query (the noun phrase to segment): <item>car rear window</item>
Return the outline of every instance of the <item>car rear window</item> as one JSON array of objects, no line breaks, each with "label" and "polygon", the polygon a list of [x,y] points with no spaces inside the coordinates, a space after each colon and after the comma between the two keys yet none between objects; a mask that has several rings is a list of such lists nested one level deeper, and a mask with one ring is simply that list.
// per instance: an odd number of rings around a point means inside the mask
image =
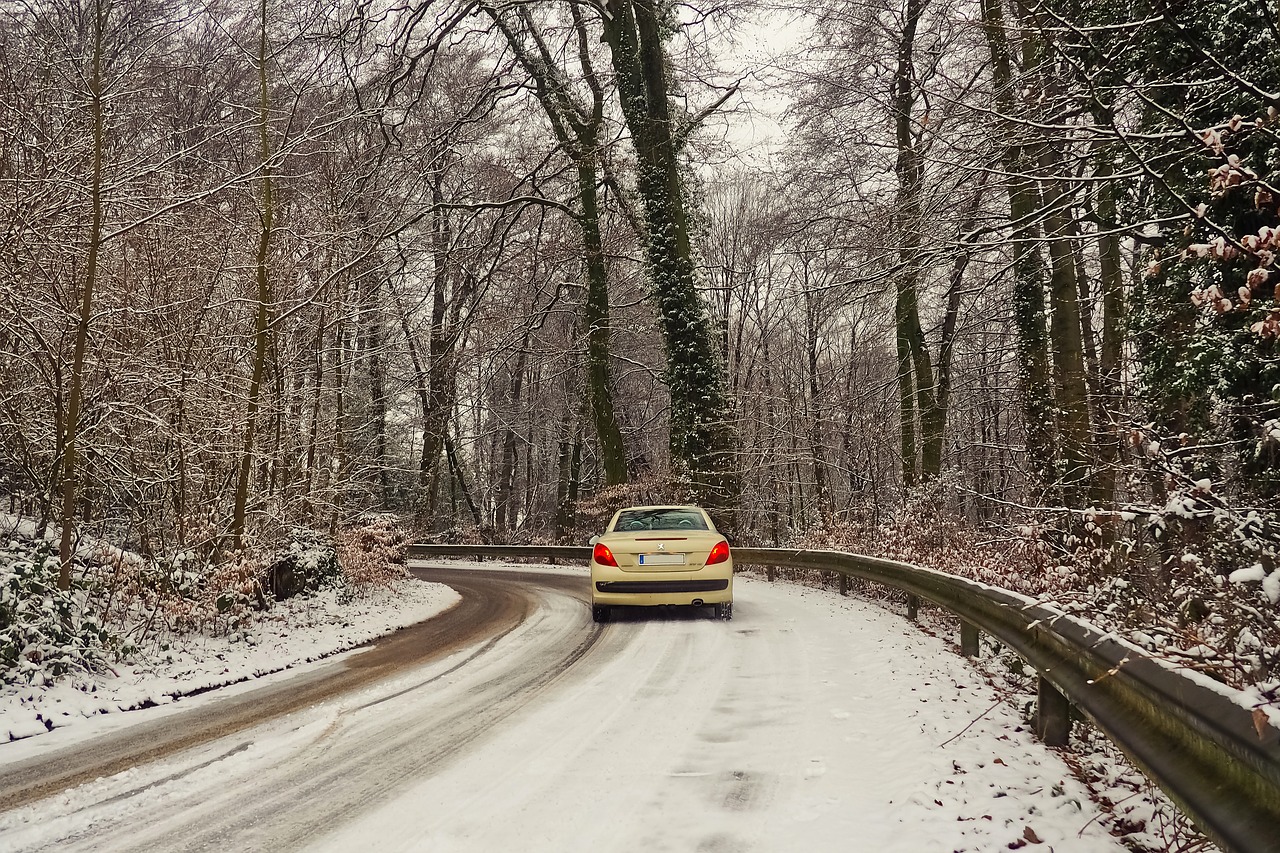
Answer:
[{"label": "car rear window", "polygon": [[674,508],[672,509],[630,510],[622,511],[613,530],[622,532],[652,530],[657,531],[680,530],[709,530],[701,513],[696,510]]}]

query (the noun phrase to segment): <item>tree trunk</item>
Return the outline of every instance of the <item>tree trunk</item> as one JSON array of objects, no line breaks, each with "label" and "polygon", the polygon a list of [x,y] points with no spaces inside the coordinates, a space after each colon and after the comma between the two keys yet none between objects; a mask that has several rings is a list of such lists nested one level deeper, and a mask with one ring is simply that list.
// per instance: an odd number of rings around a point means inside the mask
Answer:
[{"label": "tree trunk", "polygon": [[[1072,229],[1069,192],[1060,141],[1048,141],[1043,145],[1039,160],[1046,182],[1042,195],[1045,208],[1044,218],[1050,264],[1050,287],[1052,311],[1049,333],[1052,349],[1053,383],[1057,417],[1058,441],[1064,464],[1060,479],[1062,497],[1067,506],[1079,506],[1084,498],[1091,469],[1091,434],[1079,295],[1079,273],[1070,239]],[[1051,68],[1044,72],[1046,80],[1041,89],[1050,98],[1056,97],[1059,88],[1052,76],[1056,72]]]},{"label": "tree trunk", "polygon": [[260,213],[260,233],[256,258],[256,292],[251,375],[247,398],[246,417],[231,529],[236,548],[243,546],[249,492],[253,467],[257,420],[268,346],[271,293],[269,266],[274,217],[273,182],[269,133],[269,102],[267,72],[267,3],[263,0],[260,9],[260,37],[258,63],[258,77],[260,101],[259,132],[260,157],[262,164],[262,205]]},{"label": "tree trunk", "polygon": [[1098,466],[1093,482],[1092,503],[1106,509],[1115,505],[1117,485],[1116,467],[1121,449],[1117,428],[1119,422],[1121,361],[1126,327],[1125,302],[1120,239],[1115,232],[1117,217],[1116,189],[1111,179],[1114,169],[1107,153],[1103,152],[1096,158],[1095,177],[1099,182],[1097,208],[1102,232],[1099,236],[1099,262],[1103,313],[1095,426]]},{"label": "tree trunk", "polygon": [[897,154],[895,169],[898,185],[895,215],[900,243],[895,314],[899,375],[900,424],[904,485],[910,486],[915,482],[916,454],[915,428],[918,422],[920,432],[919,467],[922,480],[937,477],[941,470],[942,428],[945,417],[938,414],[934,373],[919,315],[918,286],[922,221],[923,165],[912,116],[915,103],[913,58],[915,36],[924,5],[923,0],[908,0],[903,32],[899,44],[893,91]]},{"label": "tree trunk", "polygon": [[[1038,246],[1039,230],[1037,217],[1041,207],[1037,183],[1028,176],[1032,162],[1026,147],[1016,141],[1024,132],[1010,120],[1009,139],[1002,151],[1009,200],[1013,271],[1012,300],[1023,395],[1027,456],[1041,485],[1056,482],[1056,444],[1045,310],[1046,271]],[[1000,0],[981,0],[983,24],[990,52],[995,104],[1001,114],[1012,120],[1015,110],[1013,94],[1013,63]]]},{"label": "tree trunk", "polygon": [[809,438],[815,487],[814,498],[819,512],[825,519],[830,515],[831,503],[827,482],[824,438],[822,432],[821,391],[819,375],[818,340],[818,317],[813,294],[809,289],[806,282],[805,292],[808,407],[810,415]]},{"label": "tree trunk", "polygon": [[[419,397],[423,408],[423,438],[420,466],[419,486],[423,493],[419,513],[428,521],[433,521],[437,513],[436,499],[439,493],[441,449],[455,401],[454,346],[452,319],[458,317],[458,308],[450,315],[447,291],[450,285],[448,262],[452,232],[448,212],[443,206],[443,175],[437,172],[432,183],[433,212],[431,236],[433,267],[431,323],[428,342],[425,395],[422,391],[421,372]],[[459,286],[453,296],[460,303],[468,289]]]},{"label": "tree trunk", "polygon": [[[504,13],[489,5],[483,7],[505,36],[518,61],[536,84],[535,93],[562,147],[576,166],[580,209],[577,219],[583,240],[583,264],[587,286],[584,316],[587,333],[588,390],[600,451],[606,487],[627,482],[626,451],[615,411],[609,361],[610,343],[608,269],[599,223],[599,136],[603,126],[603,90],[590,59],[589,41],[579,1],[569,3],[578,43],[579,66],[593,96],[589,109],[578,104],[526,8],[514,10],[521,27],[515,26]],[[527,34],[532,46],[521,35]]]},{"label": "tree trunk", "polygon": [[310,518],[314,510],[314,497],[315,477],[324,382],[324,347],[326,323],[328,314],[326,306],[322,306],[319,314],[313,346],[314,364],[312,379],[313,388],[310,411],[310,421],[307,442],[303,496],[304,515]]},{"label": "tree trunk", "polygon": [[[340,319],[335,330],[334,367],[335,410],[334,417],[335,453],[330,473],[330,484],[332,495],[332,503],[330,509],[329,529],[331,534],[336,534],[341,517],[344,494],[344,485],[347,467],[347,445],[346,386],[348,373],[346,355],[347,342],[346,338],[345,319]],[[339,318],[343,316],[339,305]]]},{"label": "tree trunk", "polygon": [[372,455],[378,482],[378,500],[382,508],[389,508],[391,488],[387,455],[387,414],[386,381],[382,350],[384,345],[380,301],[381,278],[372,278],[361,307],[362,334],[363,340],[362,351],[365,355],[370,404],[369,425],[373,432]]},{"label": "tree trunk", "polygon": [[687,468],[695,490],[711,507],[728,510],[738,503],[733,440],[722,372],[711,327],[698,294],[684,187],[680,171],[680,140],[668,104],[668,79],[658,10],[649,0],[607,0],[603,38],[610,48],[622,109],[637,155],[637,188],[646,213],[646,253],[650,280],[658,305],[667,358],[667,377],[671,398],[671,450],[673,459]]},{"label": "tree trunk", "polygon": [[476,528],[482,527],[482,519],[480,511],[475,502],[468,487],[451,438],[447,431],[441,436],[452,475],[462,493],[472,519]]},{"label": "tree trunk", "polygon": [[587,280],[587,296],[584,313],[587,329],[587,364],[593,420],[600,446],[605,485],[610,486],[627,482],[626,456],[623,438],[615,412],[609,365],[610,345],[608,273],[599,226],[596,161],[594,152],[589,156],[583,156],[578,163],[578,182],[581,207],[580,220],[584,246],[584,264]]},{"label": "tree trunk", "polygon": [[79,496],[77,458],[80,411],[83,397],[84,365],[92,315],[94,289],[97,283],[103,228],[104,108],[103,80],[104,38],[107,10],[102,0],[93,4],[93,48],[89,87],[92,128],[92,154],[90,186],[91,216],[85,278],[80,300],[66,413],[63,420],[61,488],[62,496],[58,588],[67,591],[71,586],[71,568],[76,528],[76,509]]},{"label": "tree trunk", "polygon": [[498,532],[505,532],[516,524],[516,509],[512,504],[515,491],[519,438],[514,426],[521,406],[525,367],[529,345],[529,335],[527,331],[520,347],[512,377],[511,388],[511,400],[512,410],[504,431],[501,449],[501,462],[498,475],[495,499],[495,527]]},{"label": "tree trunk", "polygon": [[940,338],[936,375],[937,389],[934,409],[922,418],[930,422],[925,431],[927,435],[934,436],[939,445],[934,455],[941,459],[941,446],[945,432],[951,393],[951,366],[959,313],[963,276],[971,257],[966,244],[967,235],[974,227],[985,189],[986,177],[984,173],[975,192],[958,231],[958,245],[949,275],[945,309]]}]

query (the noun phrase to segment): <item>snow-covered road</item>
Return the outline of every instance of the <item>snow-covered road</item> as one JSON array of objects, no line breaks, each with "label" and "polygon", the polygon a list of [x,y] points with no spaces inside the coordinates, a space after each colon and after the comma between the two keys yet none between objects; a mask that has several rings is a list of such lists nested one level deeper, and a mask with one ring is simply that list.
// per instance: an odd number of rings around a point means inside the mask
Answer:
[{"label": "snow-covered road", "polygon": [[[507,632],[424,666],[265,724],[0,815],[0,849],[20,850],[615,851],[908,851],[1003,850],[1022,840],[1029,849],[1077,851],[1123,850],[1094,819],[1097,810],[1057,756],[1037,743],[989,687],[942,642],[874,605],[807,588],[740,577],[732,623],[684,612],[633,613],[603,627],[591,623],[583,569],[519,567],[546,579],[526,584],[533,604],[526,619]],[[487,566],[496,583],[515,579]]]}]

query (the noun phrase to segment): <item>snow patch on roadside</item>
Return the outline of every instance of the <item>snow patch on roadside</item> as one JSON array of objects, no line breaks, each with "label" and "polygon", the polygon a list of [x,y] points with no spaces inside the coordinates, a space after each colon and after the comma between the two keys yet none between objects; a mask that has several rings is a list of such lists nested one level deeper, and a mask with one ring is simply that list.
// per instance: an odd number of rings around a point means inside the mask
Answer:
[{"label": "snow patch on roadside", "polygon": [[389,589],[379,588],[349,601],[334,588],[276,603],[246,632],[222,637],[188,636],[185,647],[140,651],[131,664],[115,666],[110,672],[69,676],[51,686],[7,685],[0,689],[0,744],[71,726],[101,715],[171,703],[177,698],[284,670],[347,650],[443,612],[460,600],[457,592],[443,585],[405,578]]}]

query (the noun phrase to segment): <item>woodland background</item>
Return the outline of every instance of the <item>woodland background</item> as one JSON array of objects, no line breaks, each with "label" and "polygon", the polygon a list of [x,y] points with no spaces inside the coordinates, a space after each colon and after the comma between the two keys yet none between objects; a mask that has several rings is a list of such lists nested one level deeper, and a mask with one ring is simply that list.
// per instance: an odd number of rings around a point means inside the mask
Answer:
[{"label": "woodland background", "polygon": [[842,548],[908,559],[1045,597],[1274,704],[1280,685],[1280,327],[1277,9],[1262,0],[1086,0],[1065,4],[1021,0],[676,4],[658,0],[479,2],[0,0],[0,492],[9,515],[0,616],[7,678],[48,677],[173,632],[222,625],[345,568],[356,584],[376,581],[404,538],[581,544],[618,505],[697,500],[712,507],[735,543]]}]

